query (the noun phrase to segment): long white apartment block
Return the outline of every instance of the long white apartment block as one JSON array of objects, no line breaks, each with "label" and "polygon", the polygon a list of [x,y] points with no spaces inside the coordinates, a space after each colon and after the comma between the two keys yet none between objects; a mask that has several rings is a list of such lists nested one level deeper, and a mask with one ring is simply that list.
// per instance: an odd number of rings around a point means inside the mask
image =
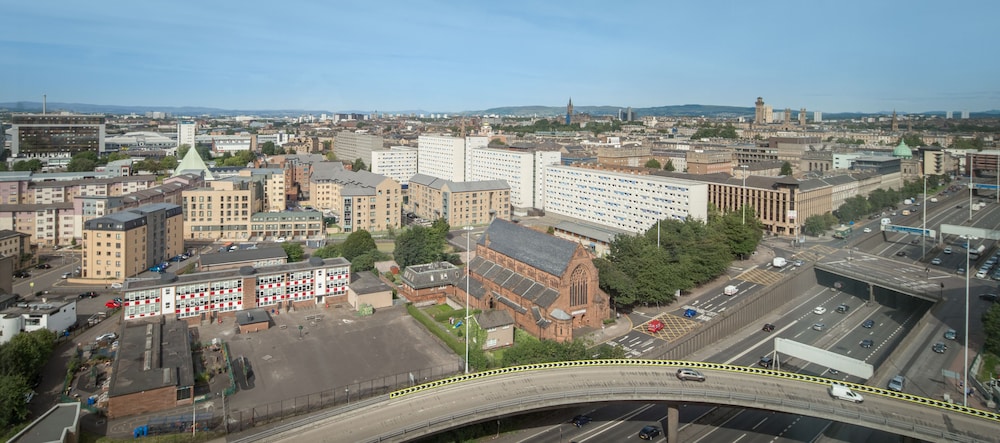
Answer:
[{"label": "long white apartment block", "polygon": [[544,175],[546,166],[561,164],[561,153],[557,151],[518,151],[507,149],[497,149],[487,148],[469,150],[469,167],[466,181],[505,180],[511,188],[510,197],[512,206],[519,208],[536,208],[540,209],[544,207]]},{"label": "long white apartment block", "polygon": [[196,137],[197,126],[196,122],[188,121],[182,121],[177,123],[177,146],[186,145],[193,149],[196,145],[195,137]]},{"label": "long white apartment block", "polygon": [[637,233],[646,231],[659,220],[668,219],[682,220],[689,217],[707,221],[708,203],[708,184],[689,180],[656,176],[631,174],[595,169],[556,165],[545,167],[545,210],[600,225]]},{"label": "long white apartment block", "polygon": [[413,147],[401,146],[393,146],[386,150],[371,151],[371,172],[390,178],[398,182],[405,187],[408,186],[410,178],[417,173],[418,167],[418,149]]},{"label": "long white apartment block", "polygon": [[466,150],[464,138],[436,135],[423,135],[418,137],[418,154],[419,158],[417,172],[423,174],[441,179],[459,182],[465,181]]}]

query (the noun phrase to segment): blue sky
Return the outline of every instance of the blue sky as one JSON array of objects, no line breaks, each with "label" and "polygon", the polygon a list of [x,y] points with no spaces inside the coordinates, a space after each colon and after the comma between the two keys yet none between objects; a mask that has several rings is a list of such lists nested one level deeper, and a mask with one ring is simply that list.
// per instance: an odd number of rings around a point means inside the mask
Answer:
[{"label": "blue sky", "polygon": [[995,22],[1000,12],[998,1],[720,1],[351,1],[100,1],[54,0],[7,2],[0,32],[0,102],[41,99],[43,92],[50,102],[163,106],[201,106],[234,109],[287,109],[452,112],[521,105],[563,106],[571,96],[575,104],[643,107],[686,104],[752,106],[758,95],[773,107],[841,112],[972,110],[1000,109],[1000,61]]}]

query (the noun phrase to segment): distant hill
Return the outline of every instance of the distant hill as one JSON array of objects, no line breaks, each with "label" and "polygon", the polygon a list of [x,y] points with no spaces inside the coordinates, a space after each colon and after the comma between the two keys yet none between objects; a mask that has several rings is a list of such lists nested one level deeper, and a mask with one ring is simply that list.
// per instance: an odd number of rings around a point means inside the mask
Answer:
[{"label": "distant hill", "polygon": [[[633,108],[634,115],[639,116],[699,116],[720,117],[751,116],[755,113],[753,108],[726,106],[688,104],[643,108]],[[480,111],[470,111],[462,112],[463,115],[487,115],[491,114],[504,115],[550,117],[565,115],[566,107],[536,106],[513,106],[492,108]],[[627,106],[574,106],[574,113],[584,113],[596,116],[617,116],[619,110],[626,111]]]},{"label": "distant hill", "polygon": [[[73,103],[50,102],[46,103],[46,112],[54,112],[65,111],[86,114],[108,114],[125,115],[134,113],[140,115],[150,112],[163,112],[175,116],[198,116],[202,115],[219,116],[253,115],[265,117],[296,116],[307,114],[317,115],[332,112],[325,110],[296,110],[292,109],[280,110],[232,110],[204,107],[179,107],[157,106],[121,105],[104,105]],[[8,110],[14,112],[41,112],[42,108],[41,102],[24,101],[0,103],[0,110]]]}]

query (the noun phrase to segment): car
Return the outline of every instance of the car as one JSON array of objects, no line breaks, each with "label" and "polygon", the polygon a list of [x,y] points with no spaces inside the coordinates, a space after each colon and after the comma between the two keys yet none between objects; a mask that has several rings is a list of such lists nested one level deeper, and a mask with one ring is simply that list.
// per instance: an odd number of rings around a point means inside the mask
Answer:
[{"label": "car", "polygon": [[942,260],[939,258],[933,258],[930,263],[933,265],[940,265],[942,264]]},{"label": "car", "polygon": [[114,282],[116,283],[113,283],[109,286],[113,289],[121,289],[123,288],[123,284],[119,282]]},{"label": "car", "polygon": [[904,251],[898,251],[895,255],[900,257],[904,257],[906,256],[906,252]]},{"label": "car", "polygon": [[647,331],[651,333],[659,332],[664,329],[665,325],[662,321],[658,319],[654,319],[648,323],[647,327]]},{"label": "car", "polygon": [[796,259],[793,263],[794,266],[799,267],[803,266],[805,263],[804,261],[800,259]]},{"label": "car", "polygon": [[705,382],[705,377],[701,372],[694,369],[686,368],[679,368],[676,374],[677,378],[681,380],[692,380],[701,382]]},{"label": "car", "polygon": [[943,335],[945,339],[950,340],[956,340],[957,336],[957,334],[956,330],[952,329],[948,329]]},{"label": "car", "polygon": [[913,239],[909,242],[912,244],[918,244],[920,243],[920,239]]},{"label": "car", "polygon": [[844,304],[840,304],[836,309],[836,312],[840,313],[844,313],[848,312],[850,308],[848,305]]},{"label": "car", "polygon": [[17,271],[12,274],[14,278],[28,278],[32,275],[26,271]]},{"label": "car", "polygon": [[996,302],[998,298],[1000,298],[997,293],[984,293],[979,295],[980,299],[985,301]]},{"label": "car", "polygon": [[875,324],[874,320],[869,319],[864,322],[863,321],[862,327],[870,329],[873,328],[874,324]]},{"label": "car", "polygon": [[820,331],[824,330],[826,326],[825,325],[824,323],[814,323],[811,328],[814,330],[819,331]]},{"label": "car", "polygon": [[158,266],[153,266],[148,269],[150,272],[154,272],[161,273],[164,271],[161,267],[157,265]]},{"label": "car", "polygon": [[982,270],[979,270],[975,275],[976,278],[985,278],[987,274],[986,271]]},{"label": "car", "polygon": [[947,346],[946,344],[941,342],[938,342],[931,346],[934,353],[943,353],[947,350]]},{"label": "car", "polygon": [[887,388],[894,391],[898,392],[902,392],[905,382],[905,378],[901,375],[895,375],[888,383]]},{"label": "car", "polygon": [[961,275],[965,275],[966,271],[966,269],[965,268],[960,266],[956,270],[956,274]]},{"label": "car", "polygon": [[766,332],[770,332],[774,331],[775,327],[775,325],[768,323],[767,323],[763,326],[762,331]]},{"label": "car", "polygon": [[865,348],[871,348],[874,344],[873,340],[869,339],[864,339],[859,342],[860,347]]},{"label": "car", "polygon": [[121,303],[111,300],[110,300],[105,303],[105,307],[109,309],[116,309],[121,307]]},{"label": "car", "polygon": [[286,240],[287,239],[283,236],[279,237],[278,237],[275,241],[279,243],[285,242]]},{"label": "car", "polygon": [[863,229],[863,232],[866,233],[871,233],[872,231],[872,229],[867,227]]},{"label": "car", "polygon": [[52,268],[51,264],[45,263],[41,263],[36,266],[36,269],[50,269]]},{"label": "car", "polygon": [[761,357],[758,363],[760,367],[770,368],[773,364],[773,357],[769,355],[766,355]]},{"label": "car", "polygon": [[84,292],[78,295],[78,298],[95,298],[99,295],[97,292],[93,291],[87,291],[89,292]]},{"label": "car", "polygon": [[117,338],[117,334],[112,332],[110,332],[98,336],[95,340],[97,342],[109,341],[113,341]]},{"label": "car", "polygon": [[169,261],[175,262],[179,262],[183,260],[184,260],[181,255],[177,255],[170,258]]},{"label": "car", "polygon": [[72,275],[72,273],[70,272],[66,272],[61,275],[62,280],[63,279],[67,279],[71,277]]},{"label": "car", "polygon": [[639,430],[638,437],[643,440],[651,440],[656,437],[660,435],[661,431],[657,426],[648,425]]},{"label": "car", "polygon": [[956,209],[960,209],[964,206],[960,204],[959,204],[955,206]]},{"label": "car", "polygon": [[123,299],[120,297],[116,297],[112,300],[120,304],[124,303],[123,302]]},{"label": "car", "polygon": [[592,418],[586,415],[577,415],[572,418],[570,422],[577,427],[581,427],[591,422]]},{"label": "car", "polygon": [[943,253],[946,254],[952,254],[953,251],[951,247],[947,247],[943,249]]},{"label": "car", "polygon": [[826,310],[827,311],[825,307],[819,306],[821,307],[818,307],[814,308],[813,313],[819,315],[825,314]]},{"label": "car", "polygon": [[699,314],[698,313],[695,309],[692,309],[688,308],[690,309],[685,309],[683,316],[686,318],[691,318],[695,317]]}]

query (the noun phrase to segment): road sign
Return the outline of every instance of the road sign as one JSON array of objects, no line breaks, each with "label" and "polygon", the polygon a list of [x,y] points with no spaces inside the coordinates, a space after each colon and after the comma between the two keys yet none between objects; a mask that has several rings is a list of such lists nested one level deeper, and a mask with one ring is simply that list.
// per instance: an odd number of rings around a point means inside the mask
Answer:
[{"label": "road sign", "polygon": [[998,188],[999,187],[995,184],[979,183],[972,183],[971,186],[976,189],[989,190],[997,190]]},{"label": "road sign", "polygon": [[889,225],[883,225],[883,231],[894,232],[899,232],[909,234],[919,235],[932,238],[936,236],[936,232],[934,230],[898,225],[887,224]]}]

